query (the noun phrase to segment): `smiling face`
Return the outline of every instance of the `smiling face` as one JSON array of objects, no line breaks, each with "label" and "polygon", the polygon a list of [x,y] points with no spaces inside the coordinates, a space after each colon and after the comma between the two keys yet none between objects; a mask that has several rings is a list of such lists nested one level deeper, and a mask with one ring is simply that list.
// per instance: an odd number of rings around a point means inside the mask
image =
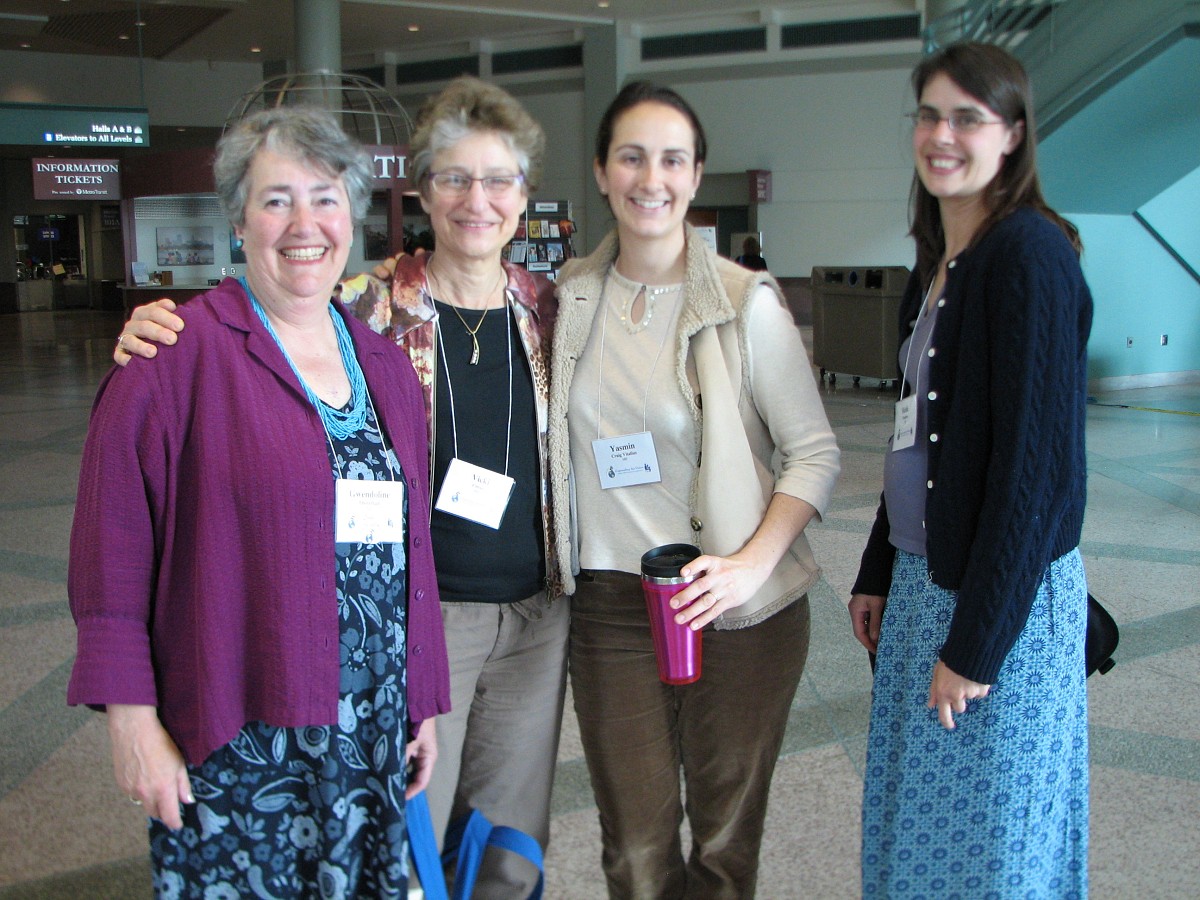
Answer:
[{"label": "smiling face", "polygon": [[[921,93],[920,107],[943,118],[933,127],[916,126],[913,133],[913,147],[916,170],[923,185],[945,208],[946,204],[979,203],[985,189],[1001,170],[1006,156],[1016,148],[1023,133],[1024,124],[1020,122],[1010,127],[992,110],[962,89],[943,72],[931,77]],[[945,117],[953,113],[972,111],[985,123],[972,133],[952,131]]]},{"label": "smiling face", "polygon": [[310,300],[326,303],[345,268],[352,236],[350,204],[342,179],[313,168],[301,160],[263,148],[255,156],[246,174],[247,184],[244,223],[234,231],[244,242],[247,278],[256,295],[266,303],[285,303]]},{"label": "smiling face", "polygon": [[[441,260],[459,263],[499,260],[502,249],[513,237],[527,202],[527,192],[520,183],[502,196],[489,196],[480,181],[473,181],[466,195],[458,197],[440,193],[427,180],[422,189],[421,203],[431,219],[438,254]],[[435,155],[430,170],[435,173],[455,172],[475,179],[492,175],[514,175],[522,173],[517,159],[504,140],[495,131],[470,132],[448,149]]]},{"label": "smiling face", "polygon": [[696,136],[688,119],[678,109],[648,100],[628,108],[615,120],[606,160],[595,160],[594,169],[600,192],[607,195],[622,242],[632,240],[682,239],[684,221],[690,201],[699,187],[703,166],[695,158]]}]

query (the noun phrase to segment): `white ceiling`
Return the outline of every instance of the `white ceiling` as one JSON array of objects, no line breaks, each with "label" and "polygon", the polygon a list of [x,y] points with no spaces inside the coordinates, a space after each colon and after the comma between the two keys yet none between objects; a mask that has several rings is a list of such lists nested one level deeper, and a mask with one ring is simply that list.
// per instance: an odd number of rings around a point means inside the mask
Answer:
[{"label": "white ceiling", "polygon": [[[402,62],[416,54],[439,50],[449,54],[478,52],[486,41],[498,46],[524,46],[565,36],[586,26],[617,23],[635,33],[702,30],[708,22],[719,28],[766,23],[818,22],[842,19],[911,13],[924,7],[924,0],[796,0],[774,3],[740,3],[736,0],[611,0],[602,8],[600,0],[479,0],[406,2],[402,0],[340,0],[341,42],[346,68],[366,66],[374,62]],[[141,55],[173,61],[279,61],[293,58],[294,0],[6,0],[0,7],[0,51],[25,49],[40,52],[135,56],[139,55],[137,21],[141,20]]]}]

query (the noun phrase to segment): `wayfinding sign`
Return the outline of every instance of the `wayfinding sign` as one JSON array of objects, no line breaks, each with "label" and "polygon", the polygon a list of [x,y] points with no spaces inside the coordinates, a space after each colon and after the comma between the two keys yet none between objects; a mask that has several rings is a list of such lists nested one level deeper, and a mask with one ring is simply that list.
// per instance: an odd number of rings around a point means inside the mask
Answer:
[{"label": "wayfinding sign", "polygon": [[0,103],[0,143],[26,145],[110,148],[125,147],[150,147],[148,112],[143,108],[107,108],[29,104]]},{"label": "wayfinding sign", "polygon": [[59,157],[55,158],[36,158],[32,160],[32,174],[35,200],[72,199],[92,200],[120,198],[120,162],[116,159],[84,159]]}]

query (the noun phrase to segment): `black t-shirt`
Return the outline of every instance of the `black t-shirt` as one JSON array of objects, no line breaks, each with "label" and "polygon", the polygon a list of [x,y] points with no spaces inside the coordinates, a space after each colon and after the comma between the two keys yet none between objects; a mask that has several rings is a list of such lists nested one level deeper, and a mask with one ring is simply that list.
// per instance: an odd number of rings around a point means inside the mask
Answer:
[{"label": "black t-shirt", "polygon": [[[430,522],[440,595],[444,601],[517,602],[543,589],[545,573],[536,414],[532,376],[515,321],[504,309],[490,309],[476,333],[481,352],[477,365],[469,365],[474,342],[453,308],[437,300],[441,343],[437,353],[437,373],[433,499],[437,498],[448,467],[455,454],[455,422],[459,459],[504,474],[509,403],[509,354],[505,325],[511,326],[512,394],[512,422],[507,473],[516,483],[498,530],[434,509]],[[473,329],[480,320],[480,311],[460,309],[461,315]]]}]

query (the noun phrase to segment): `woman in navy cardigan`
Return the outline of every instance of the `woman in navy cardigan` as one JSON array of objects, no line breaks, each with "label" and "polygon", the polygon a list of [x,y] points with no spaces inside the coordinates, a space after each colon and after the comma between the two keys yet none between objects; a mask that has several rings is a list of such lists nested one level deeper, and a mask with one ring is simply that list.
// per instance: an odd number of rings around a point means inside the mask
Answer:
[{"label": "woman in navy cardigan", "polygon": [[849,605],[855,636],[877,656],[864,791],[862,868],[864,896],[1082,896],[1086,894],[1088,793],[1085,669],[1086,584],[1078,549],[1085,502],[1086,349],[1093,304],[1079,265],[1079,234],[1042,199],[1035,161],[1034,125],[1027,78],[1018,61],[995,46],[969,43],[951,46],[923,60],[915,73],[913,228],[918,258],[902,304],[900,360],[903,387],[885,465],[884,492]]}]

